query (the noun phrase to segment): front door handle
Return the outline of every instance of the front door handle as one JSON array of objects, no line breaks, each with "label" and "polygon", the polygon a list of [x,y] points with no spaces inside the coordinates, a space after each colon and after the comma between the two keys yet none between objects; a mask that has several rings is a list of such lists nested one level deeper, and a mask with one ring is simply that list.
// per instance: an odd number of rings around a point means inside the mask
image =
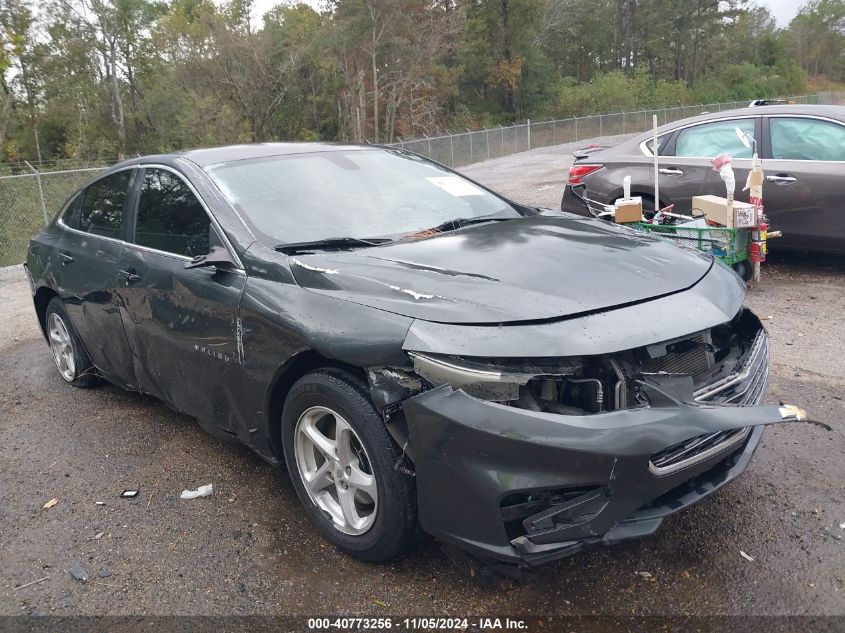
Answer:
[{"label": "front door handle", "polygon": [[797,178],[790,176],[786,174],[779,174],[775,175],[766,176],[766,180],[773,183],[782,184],[787,184],[792,183],[797,181]]},{"label": "front door handle", "polygon": [[676,168],[662,168],[658,169],[658,174],[669,175],[683,175],[684,171]]},{"label": "front door handle", "polygon": [[58,252],[57,255],[61,261],[63,266],[73,262],[74,258],[67,252]]},{"label": "front door handle", "polygon": [[136,274],[134,270],[130,269],[131,270],[118,270],[118,275],[125,277],[125,281],[126,285],[133,284],[141,279],[140,275]]}]

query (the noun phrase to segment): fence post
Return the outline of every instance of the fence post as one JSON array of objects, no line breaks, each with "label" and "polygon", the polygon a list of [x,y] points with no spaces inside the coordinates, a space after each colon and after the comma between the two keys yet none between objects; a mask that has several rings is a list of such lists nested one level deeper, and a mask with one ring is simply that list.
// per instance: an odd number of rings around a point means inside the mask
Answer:
[{"label": "fence post", "polygon": [[24,161],[31,171],[35,174],[37,182],[39,193],[41,208],[44,220],[45,226],[49,225],[49,219],[47,213],[45,200],[41,178],[41,174],[27,161]]},{"label": "fence post", "polygon": [[578,126],[578,120],[580,120],[576,117],[572,117],[575,125],[575,135],[574,139],[577,143],[579,139]]},{"label": "fence post", "polygon": [[553,125],[553,141],[552,145],[557,145],[556,125],[556,123],[557,119],[552,121]]},{"label": "fence post", "polygon": [[471,165],[474,161],[473,156],[473,143],[472,139],[473,133],[468,129],[470,128],[464,128],[466,129],[469,136],[470,150],[470,161]]},{"label": "fence post", "polygon": [[432,159],[431,138],[424,134],[427,140],[428,148],[428,159]]},{"label": "fence post", "polygon": [[623,117],[622,134],[625,134],[626,132],[626,114],[624,111],[622,114]]},{"label": "fence post", "polygon": [[500,123],[499,125],[501,133],[501,151],[500,156],[503,157],[504,155],[504,129],[503,127]]},{"label": "fence post", "polygon": [[486,148],[487,158],[489,161],[490,157],[490,142],[489,129],[487,129],[485,125],[484,128],[486,135]]},{"label": "fence post", "polygon": [[598,136],[602,137],[603,135],[603,115],[601,114],[599,114],[599,119],[600,135]]},{"label": "fence post", "polygon": [[527,138],[528,148],[530,151],[531,147],[531,123],[530,119],[527,119]]},{"label": "fence post", "polygon": [[450,166],[454,168],[454,151],[453,140],[454,136],[450,134],[449,136],[450,142],[450,155],[451,159]]}]

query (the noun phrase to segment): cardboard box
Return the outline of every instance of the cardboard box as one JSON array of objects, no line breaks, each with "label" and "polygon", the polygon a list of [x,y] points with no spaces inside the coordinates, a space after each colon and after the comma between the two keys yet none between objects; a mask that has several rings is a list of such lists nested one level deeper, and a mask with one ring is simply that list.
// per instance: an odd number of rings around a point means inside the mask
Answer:
[{"label": "cardboard box", "polygon": [[614,218],[617,223],[630,223],[639,222],[643,220],[642,204],[642,200],[639,195],[634,197],[617,199],[614,204],[615,212]]},{"label": "cardboard box", "polygon": [[729,228],[750,228],[756,226],[756,206],[749,203],[735,201],[729,202],[726,198],[712,195],[694,196],[692,200],[692,208],[694,212],[698,210],[703,212],[708,220]]}]

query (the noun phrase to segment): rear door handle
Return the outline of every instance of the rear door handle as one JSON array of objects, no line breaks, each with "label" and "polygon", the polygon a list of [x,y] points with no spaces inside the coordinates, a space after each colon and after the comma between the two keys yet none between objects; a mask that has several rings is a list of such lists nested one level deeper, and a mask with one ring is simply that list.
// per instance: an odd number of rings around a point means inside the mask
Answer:
[{"label": "rear door handle", "polygon": [[662,168],[658,169],[658,174],[671,175],[683,175],[684,171],[676,168]]},{"label": "rear door handle", "polygon": [[779,184],[787,184],[792,183],[797,181],[797,178],[784,174],[779,174],[775,175],[771,175],[766,177],[767,181]]},{"label": "rear door handle", "polygon": [[58,258],[62,261],[62,265],[68,264],[74,261],[74,258],[67,252],[58,252],[57,254]]},{"label": "rear door handle", "polygon": [[129,285],[135,283],[141,279],[140,275],[136,274],[133,270],[118,270],[118,274],[125,277],[126,284]]}]

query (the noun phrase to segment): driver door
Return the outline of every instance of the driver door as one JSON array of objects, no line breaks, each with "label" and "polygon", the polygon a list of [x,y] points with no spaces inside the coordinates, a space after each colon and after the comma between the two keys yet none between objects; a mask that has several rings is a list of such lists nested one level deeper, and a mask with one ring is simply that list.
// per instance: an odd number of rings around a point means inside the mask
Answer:
[{"label": "driver door", "polygon": [[205,208],[194,191],[179,174],[168,169],[147,167],[139,179],[131,222],[130,240],[120,255],[117,268],[117,285],[123,323],[133,351],[135,370],[141,389],[165,401],[175,408],[228,431],[235,429],[229,394],[242,373],[239,343],[239,304],[246,277],[240,269],[209,266],[186,268],[192,259],[223,243]]}]

